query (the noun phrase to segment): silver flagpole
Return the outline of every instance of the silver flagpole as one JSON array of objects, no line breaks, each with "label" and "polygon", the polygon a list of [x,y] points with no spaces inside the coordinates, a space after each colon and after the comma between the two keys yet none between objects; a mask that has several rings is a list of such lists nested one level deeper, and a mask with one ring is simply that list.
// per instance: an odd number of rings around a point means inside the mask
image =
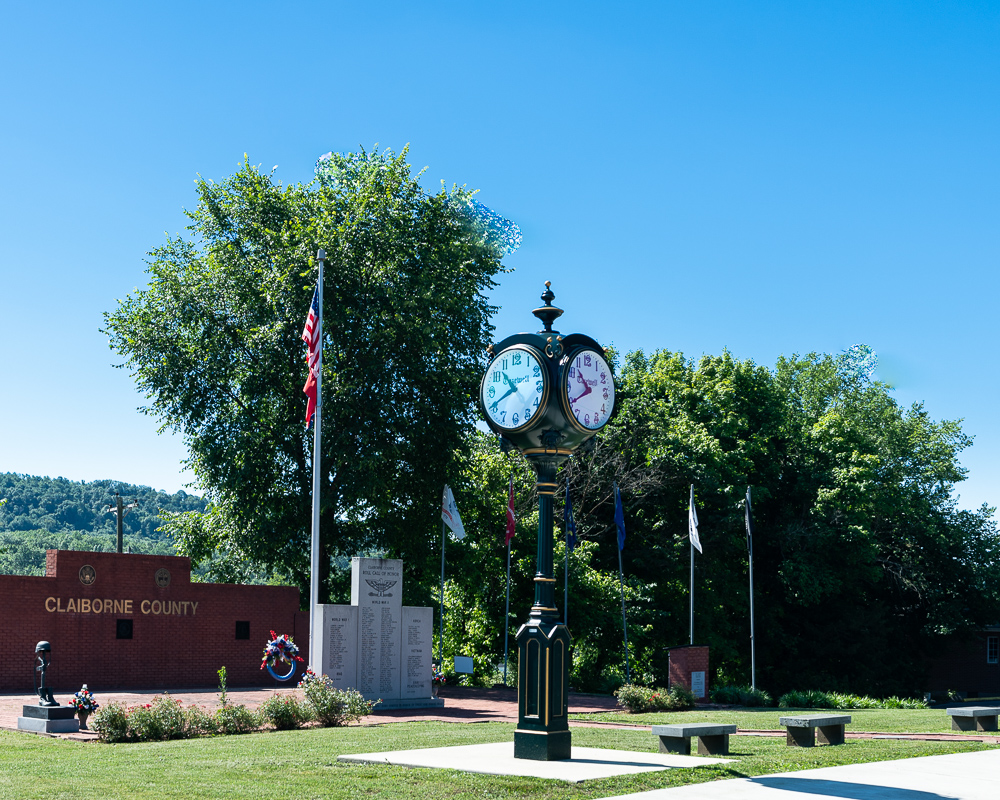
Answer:
[{"label": "silver flagpole", "polygon": [[442,547],[441,570],[440,595],[440,611],[439,615],[440,619],[439,652],[439,667],[443,672],[444,668],[443,655],[444,625],[444,603],[443,599],[444,593],[445,569],[445,551],[446,523],[442,520]]},{"label": "silver flagpole", "polygon": [[622,606],[623,625],[625,652],[625,661],[627,682],[631,684],[630,671],[630,667],[627,634],[626,608],[624,595],[623,572],[622,565],[621,548],[619,547],[618,552],[618,556],[620,576],[620,582]]},{"label": "silver flagpole", "polygon": [[752,512],[750,506],[751,491],[748,485],[746,499],[747,505],[746,516],[748,539],[749,573],[750,605],[750,625],[751,647],[751,685],[753,690],[756,690],[755,675],[755,641],[754,610],[753,565],[753,552],[751,516]]},{"label": "silver flagpole", "polygon": [[690,559],[690,581],[689,602],[690,606],[689,615],[689,644],[693,646],[693,635],[694,603],[693,597],[694,591],[694,553],[695,549],[692,531],[692,527],[694,518],[694,506],[693,485],[692,483],[689,504],[689,537]]},{"label": "silver flagpole", "polygon": [[506,596],[505,633],[504,678],[504,685],[507,686],[507,679],[509,643],[509,617],[510,595],[510,569],[511,547],[509,539],[507,545],[507,573]]},{"label": "silver flagpole", "polygon": [[317,323],[320,335],[320,345],[317,359],[316,398],[313,461],[311,561],[310,610],[310,666],[317,675],[322,674],[322,654],[319,647],[320,637],[318,633],[319,617],[320,555],[320,510],[321,488],[321,434],[322,400],[323,301],[325,250],[319,249],[317,253],[317,261],[319,270],[317,288],[319,312]]},{"label": "silver flagpole", "polygon": [[569,547],[568,540],[569,528],[567,523],[565,526],[565,557],[564,580],[564,625],[568,626],[568,584],[569,562]]},{"label": "silver flagpole", "polygon": [[756,690],[755,675],[755,648],[754,625],[754,611],[753,570],[753,557],[751,552],[749,559],[750,587],[750,614],[751,636],[751,665],[752,689]]}]

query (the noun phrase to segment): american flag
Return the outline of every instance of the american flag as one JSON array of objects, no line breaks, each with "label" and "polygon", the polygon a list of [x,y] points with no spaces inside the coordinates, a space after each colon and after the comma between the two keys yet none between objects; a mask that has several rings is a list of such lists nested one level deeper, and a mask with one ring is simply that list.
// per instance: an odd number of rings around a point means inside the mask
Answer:
[{"label": "american flag", "polygon": [[321,349],[321,325],[318,286],[314,293],[303,332],[301,337],[308,347],[307,358],[309,372],[307,381],[302,390],[307,394],[308,400],[306,414],[306,426],[308,427],[316,410],[318,369]]}]

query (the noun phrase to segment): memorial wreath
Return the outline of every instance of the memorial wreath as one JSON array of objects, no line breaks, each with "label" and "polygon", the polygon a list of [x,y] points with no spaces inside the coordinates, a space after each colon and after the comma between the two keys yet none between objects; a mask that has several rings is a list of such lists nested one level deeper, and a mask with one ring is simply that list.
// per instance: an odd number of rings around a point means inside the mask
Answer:
[{"label": "memorial wreath", "polygon": [[[295,661],[305,661],[299,654],[299,648],[294,643],[291,637],[286,634],[279,636],[273,631],[270,631],[272,639],[266,644],[260,669],[266,668],[277,680],[287,680],[295,673]],[[280,676],[274,672],[274,668],[279,662],[290,665],[290,670],[287,675]]]}]

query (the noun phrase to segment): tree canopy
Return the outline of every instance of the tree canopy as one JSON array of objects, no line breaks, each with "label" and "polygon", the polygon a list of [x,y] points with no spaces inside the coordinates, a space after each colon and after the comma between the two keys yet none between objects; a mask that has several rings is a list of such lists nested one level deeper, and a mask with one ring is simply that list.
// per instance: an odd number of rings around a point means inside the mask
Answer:
[{"label": "tree canopy", "polygon": [[[574,640],[574,686],[607,691],[625,679],[611,482],[621,485],[628,534],[623,554],[633,677],[645,682],[666,681],[664,649],[688,642],[689,547],[686,528],[689,485],[694,483],[704,555],[695,555],[695,642],[711,645],[715,681],[750,682],[748,563],[743,505],[746,486],[752,486],[755,518],[754,563],[758,684],[780,691],[810,686],[885,694],[921,692],[926,659],[947,641],[1000,618],[1000,539],[989,507],[973,512],[958,509],[952,489],[965,477],[957,456],[971,441],[956,421],[934,422],[922,406],[899,407],[887,386],[872,379],[864,349],[837,356],[782,357],[773,370],[725,354],[692,361],[669,351],[628,354],[619,376],[620,412],[600,436],[595,452],[573,457],[562,474],[570,483],[581,546],[571,557],[569,618]],[[474,629],[456,629],[454,646],[502,653],[503,602],[472,598],[502,580],[502,513],[510,464],[497,466],[495,447],[483,442],[469,449],[465,480],[455,489],[470,538],[452,547],[449,562],[469,558],[454,569],[454,593],[483,616]],[[534,535],[519,531],[514,550],[514,609],[529,606]],[[520,502],[530,529],[533,498],[525,464],[518,466]],[[482,645],[469,645],[477,631],[488,631]],[[461,576],[474,576],[463,590]]]},{"label": "tree canopy", "polygon": [[185,437],[189,462],[213,507],[209,514],[178,514],[165,524],[181,550],[200,562],[215,552],[220,575],[237,575],[248,562],[285,570],[302,586],[308,585],[312,435],[304,429],[306,362],[301,334],[316,278],[315,251],[325,249],[321,527],[324,561],[376,550],[404,558],[416,575],[428,559],[427,535],[433,536],[442,484],[473,418],[473,401],[494,312],[486,299],[513,231],[486,213],[463,187],[428,194],[411,173],[405,151],[326,155],[317,165],[317,180],[307,185],[284,186],[248,163],[221,183],[198,179],[198,206],[190,213],[189,236],[172,238],[149,254],[149,286],[126,298],[105,318],[105,331],[151,403],[145,410]]}]

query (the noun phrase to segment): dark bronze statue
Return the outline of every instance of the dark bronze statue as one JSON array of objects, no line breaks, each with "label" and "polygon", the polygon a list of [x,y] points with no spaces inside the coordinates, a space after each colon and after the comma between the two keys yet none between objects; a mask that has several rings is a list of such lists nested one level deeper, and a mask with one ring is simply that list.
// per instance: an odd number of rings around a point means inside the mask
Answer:
[{"label": "dark bronze statue", "polygon": [[51,644],[47,641],[40,641],[36,646],[36,654],[38,658],[39,664],[35,669],[40,675],[39,685],[37,691],[39,698],[39,705],[49,707],[60,705],[54,699],[51,689],[46,686],[46,671],[49,665],[49,654],[51,651]]}]

